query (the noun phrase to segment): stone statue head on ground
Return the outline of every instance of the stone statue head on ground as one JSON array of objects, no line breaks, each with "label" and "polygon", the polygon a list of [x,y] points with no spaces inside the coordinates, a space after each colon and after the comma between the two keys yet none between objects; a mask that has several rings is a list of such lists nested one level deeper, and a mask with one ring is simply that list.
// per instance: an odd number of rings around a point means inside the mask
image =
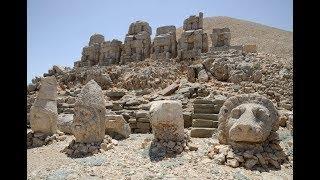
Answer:
[{"label": "stone statue head on ground", "polygon": [[76,139],[76,142],[81,142],[85,143],[98,142],[102,141],[104,139],[105,131],[105,103],[101,87],[93,80],[91,80],[84,86],[75,104],[74,110],[73,133]]},{"label": "stone statue head on ground", "polygon": [[262,96],[255,94],[246,94],[232,97],[226,100],[219,113],[219,119],[218,134],[220,143],[224,144],[237,143],[261,143],[267,140],[272,131],[276,132],[279,127],[278,122],[278,112],[270,100]]}]

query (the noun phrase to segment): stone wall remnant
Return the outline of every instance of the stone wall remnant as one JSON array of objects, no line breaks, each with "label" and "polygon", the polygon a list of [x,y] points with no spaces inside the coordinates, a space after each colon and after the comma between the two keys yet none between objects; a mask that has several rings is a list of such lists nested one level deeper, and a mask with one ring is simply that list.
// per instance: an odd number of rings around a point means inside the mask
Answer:
[{"label": "stone wall remnant", "polygon": [[183,25],[183,29],[186,31],[190,30],[203,29],[203,13],[201,12],[200,11],[198,16],[194,15],[188,17],[188,18],[184,20]]},{"label": "stone wall remnant", "polygon": [[121,64],[125,64],[127,62],[137,61],[141,61],[145,59],[150,57],[151,42],[151,38],[152,30],[148,23],[144,21],[137,21],[130,24],[128,32],[125,38],[125,39],[121,55],[120,62]]},{"label": "stone wall remnant", "polygon": [[230,45],[231,37],[231,33],[229,28],[213,28],[212,33],[210,36],[211,38],[212,43],[212,47],[231,46]]},{"label": "stone wall remnant", "polygon": [[122,47],[122,42],[116,39],[114,39],[111,41],[105,41],[105,39],[103,35],[95,33],[90,38],[88,46],[83,47],[82,52],[82,56],[80,61],[76,61],[74,64],[75,67],[96,66],[95,65],[103,66],[107,66],[113,64],[118,64],[120,60],[121,53]]},{"label": "stone wall remnant", "polygon": [[154,59],[166,59],[175,58],[177,54],[177,50],[176,33],[176,27],[174,26],[163,26],[158,28],[157,27],[156,35],[153,41],[152,46],[152,51],[151,58]]},{"label": "stone wall remnant", "polygon": [[203,28],[203,14],[201,11],[198,16],[193,15],[188,18],[184,20],[183,31],[179,40],[178,41],[178,47],[177,56],[179,60],[192,59],[194,59],[199,58],[201,53],[204,53],[208,51],[208,37]]},{"label": "stone wall remnant", "polygon": [[114,64],[119,64],[120,62],[121,53],[122,47],[122,42],[116,39],[111,40],[113,41],[108,41],[104,42],[101,46],[101,52],[99,60],[99,65],[102,66],[106,66]]}]

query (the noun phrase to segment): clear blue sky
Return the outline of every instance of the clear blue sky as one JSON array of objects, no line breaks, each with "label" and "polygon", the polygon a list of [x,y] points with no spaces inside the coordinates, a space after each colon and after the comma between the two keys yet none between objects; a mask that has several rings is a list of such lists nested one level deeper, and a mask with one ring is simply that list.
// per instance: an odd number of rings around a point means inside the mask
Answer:
[{"label": "clear blue sky", "polygon": [[34,0],[27,0],[27,7],[27,79],[29,84],[34,76],[41,75],[54,65],[61,65],[73,67],[73,62],[80,59],[82,49],[88,42],[90,35],[97,32],[103,34],[108,41],[114,38],[123,41],[128,29],[130,23],[139,20],[144,20],[148,22],[152,28],[153,35],[157,27],[165,25],[175,25],[177,28],[182,26],[183,20],[190,15],[196,14],[200,11],[204,12],[204,17],[217,16],[227,16],[251,21],[282,29],[292,31],[293,25],[293,5],[292,0],[134,0]]}]

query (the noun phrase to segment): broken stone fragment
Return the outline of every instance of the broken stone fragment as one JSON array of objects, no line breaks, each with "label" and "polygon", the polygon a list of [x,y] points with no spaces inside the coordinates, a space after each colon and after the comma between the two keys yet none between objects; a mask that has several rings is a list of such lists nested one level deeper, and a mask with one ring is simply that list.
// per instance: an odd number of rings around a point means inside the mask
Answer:
[{"label": "broken stone fragment", "polygon": [[224,164],[226,160],[225,155],[221,153],[222,154],[218,154],[214,155],[214,160],[213,158],[214,162],[216,162],[218,164]]},{"label": "broken stone fragment", "polygon": [[227,165],[232,167],[235,168],[239,166],[239,162],[235,159],[227,159],[226,164]]},{"label": "broken stone fragment", "polygon": [[129,137],[131,133],[131,129],[129,123],[126,122],[122,115],[106,115],[105,124],[106,130],[106,134],[112,135],[110,134],[115,133],[116,133],[122,136],[124,137],[122,138],[127,138]]},{"label": "broken stone fragment", "polygon": [[258,163],[258,160],[256,159],[249,159],[245,161],[244,166],[248,169],[252,169],[252,167]]},{"label": "broken stone fragment", "polygon": [[166,96],[173,94],[177,89],[178,91],[179,85],[180,84],[178,84],[174,82],[175,83],[173,83],[158,93],[161,95]]},{"label": "broken stone fragment", "polygon": [[208,75],[205,69],[202,69],[198,74],[199,83],[200,82],[207,82],[209,79]]},{"label": "broken stone fragment", "polygon": [[57,125],[59,130],[67,134],[72,134],[72,128],[73,118],[73,114],[63,114],[63,113],[58,115],[58,120]]}]

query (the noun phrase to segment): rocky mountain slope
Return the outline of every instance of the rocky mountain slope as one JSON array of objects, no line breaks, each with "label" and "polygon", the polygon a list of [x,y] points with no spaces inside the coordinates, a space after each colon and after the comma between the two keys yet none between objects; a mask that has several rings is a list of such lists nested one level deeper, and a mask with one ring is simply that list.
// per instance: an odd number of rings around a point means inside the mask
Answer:
[{"label": "rocky mountain slope", "polygon": [[[231,45],[252,44],[258,44],[258,51],[267,53],[271,53],[283,57],[292,57],[293,51],[293,33],[291,32],[264,25],[248,21],[222,16],[218,16],[216,17],[204,17],[203,22],[204,30],[208,35],[212,33],[212,28],[223,28],[225,27],[230,28],[231,34]],[[182,31],[182,27],[177,29],[177,40],[181,35]],[[211,46],[211,40],[212,39],[208,38],[209,46]]]},{"label": "rocky mountain slope", "polygon": [[[176,58],[156,59],[148,58],[122,64],[100,65],[68,68],[55,65],[44,76],[54,76],[57,81],[57,96],[56,100],[58,117],[58,129],[64,133],[66,138],[40,147],[28,148],[27,152],[28,162],[27,168],[28,174],[28,179],[107,179],[165,179],[173,178],[210,179],[291,179],[293,172],[292,115],[293,99],[292,32],[282,30],[251,22],[225,17],[210,17],[204,19],[203,25],[206,33],[211,34],[212,28],[221,28],[228,27],[231,31],[231,45],[257,44],[259,51],[253,53],[232,49],[202,53],[199,58],[188,60],[180,60]],[[233,168],[216,163],[213,159],[208,158],[208,149],[218,142],[217,136],[218,114],[222,105],[227,98],[237,95],[249,93],[257,93],[269,98],[279,112],[279,122],[280,128],[277,132],[279,136],[279,147],[289,159],[281,165],[275,163],[269,167],[256,167],[251,170],[238,167]],[[80,158],[70,158],[61,152],[74,138],[71,128],[76,107],[76,101],[81,95],[81,90],[92,78],[101,87],[107,116],[115,116],[120,115],[131,128],[131,133],[129,138],[117,141],[111,149],[92,156]],[[180,101],[182,105],[184,129],[189,135],[194,130],[199,130],[190,137],[196,150],[188,151],[174,157],[155,162],[151,153],[151,142],[153,138],[149,113],[151,104],[158,100],[173,100]],[[28,118],[28,128],[30,128],[30,110],[36,100],[41,84],[41,77],[35,77],[28,86],[27,102]],[[270,157],[268,161],[273,162],[279,157],[273,154],[270,148]],[[183,29],[178,27],[176,35],[179,40]],[[256,159],[247,162],[254,162],[253,166],[257,163]],[[200,138],[204,134],[209,138]],[[206,102],[204,105],[195,101]],[[208,37],[209,46],[212,40]],[[207,102],[220,102],[211,104]]]}]

